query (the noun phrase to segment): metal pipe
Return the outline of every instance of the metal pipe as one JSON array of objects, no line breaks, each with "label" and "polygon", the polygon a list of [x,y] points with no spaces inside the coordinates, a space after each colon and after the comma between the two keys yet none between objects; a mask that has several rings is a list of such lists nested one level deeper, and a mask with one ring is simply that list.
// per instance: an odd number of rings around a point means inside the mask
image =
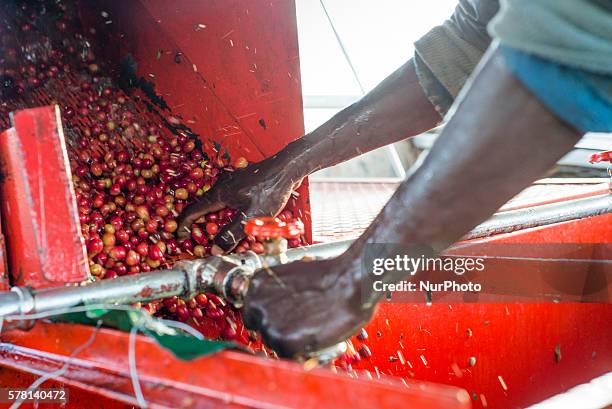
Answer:
[{"label": "metal pipe", "polygon": [[[612,213],[612,193],[597,196],[537,206],[529,208],[497,213],[464,236],[463,240],[477,239],[520,230],[589,217]],[[317,258],[330,258],[337,257],[349,248],[355,239],[344,240],[289,249],[286,256],[291,261],[312,257]]]},{"label": "metal pipe", "polygon": [[21,306],[19,295],[12,291],[11,291],[0,294],[0,317],[4,317],[4,316],[16,314],[20,312],[20,304]]},{"label": "metal pipe", "polygon": [[[103,304],[108,303],[127,304],[149,301],[174,296],[192,297],[201,291],[216,291],[236,304],[240,304],[247,290],[252,274],[264,266],[274,266],[279,262],[277,257],[261,257],[252,252],[197,260],[176,262],[173,269],[153,272],[146,274],[120,277],[113,280],[104,280],[87,285],[36,290],[15,286],[11,291],[0,294],[0,317],[12,315],[47,311],[60,308],[67,308],[85,304]],[[589,198],[540,206],[533,208],[500,213],[478,226],[464,238],[468,239],[480,238],[511,231],[599,215],[612,212],[612,195],[604,195]],[[330,258],[338,256],[348,249],[354,240],[340,241],[290,249],[286,253],[288,262],[306,258]]]},{"label": "metal pipe", "polygon": [[182,294],[189,285],[188,274],[181,269],[163,270],[154,274],[146,274],[127,276],[114,280],[104,280],[88,285],[73,287],[58,287],[32,292],[35,300],[33,308],[34,312],[46,311],[52,309],[68,307],[85,304],[102,304],[107,303],[128,304],[173,296]]},{"label": "metal pipe", "polygon": [[[87,304],[130,304],[138,302],[145,302],[175,296],[190,298],[200,292],[215,291],[236,304],[240,305],[248,287],[250,278],[255,271],[264,266],[273,266],[277,264],[276,258],[263,258],[252,252],[248,252],[238,255],[231,255],[220,257],[215,256],[204,259],[176,262],[173,269],[156,271],[146,274],[124,276],[111,280],[104,280],[81,286],[59,287],[37,290],[30,289],[26,287],[13,287],[11,291],[0,294],[0,317],[22,314],[28,314],[72,307]],[[290,261],[308,257],[331,257],[341,254],[349,245],[350,241],[336,243],[322,244],[286,252]]]},{"label": "metal pipe", "polygon": [[[105,280],[82,286],[59,287],[39,290],[33,290],[26,287],[13,287],[10,292],[0,294],[0,317],[42,312],[51,310],[68,308],[85,304],[126,304],[179,295],[184,291],[185,281],[185,273],[180,270],[162,270],[151,274],[143,275],[124,276],[113,280]],[[32,300],[30,303],[25,303],[26,298]]]},{"label": "metal pipe", "polygon": [[288,249],[286,253],[288,261],[296,261],[305,258],[333,258],[338,256],[346,251],[354,241],[353,239],[345,240],[326,243]]},{"label": "metal pipe", "polygon": [[497,213],[489,219],[476,227],[463,238],[470,239],[487,237],[497,234],[509,233],[515,231],[573,220],[596,216],[608,213],[612,213],[612,194],[605,194],[603,195],[543,205],[511,211]]}]

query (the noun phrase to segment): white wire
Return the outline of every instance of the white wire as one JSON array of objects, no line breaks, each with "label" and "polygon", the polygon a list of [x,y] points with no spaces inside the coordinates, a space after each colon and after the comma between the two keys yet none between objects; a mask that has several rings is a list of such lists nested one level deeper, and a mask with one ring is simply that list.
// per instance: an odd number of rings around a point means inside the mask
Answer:
[{"label": "white wire", "polygon": [[[5,320],[31,320],[45,318],[66,313],[81,312],[86,312],[95,309],[103,309],[123,311],[140,311],[130,306],[102,304],[89,304],[91,305],[61,308],[33,314],[23,314],[0,317],[0,333]],[[135,396],[139,406],[143,408],[147,408],[148,404],[145,399],[141,388],[136,363],[135,345],[137,332],[142,328],[140,320],[130,329],[128,354],[129,370]],[[203,335],[193,328],[183,323],[164,319],[158,320],[169,327],[182,330],[200,340],[204,339]],[[63,375],[69,366],[71,359],[69,359],[61,369],[43,376],[33,383],[28,389],[28,391],[36,389],[43,383],[49,379],[58,377]],[[73,351],[70,358],[72,358],[93,343],[103,320],[99,320],[95,331],[91,338],[85,343]],[[18,400],[8,409],[17,409],[24,401]]]},{"label": "white wire", "polygon": [[129,345],[128,356],[130,376],[131,377],[134,393],[140,407],[143,408],[147,408],[148,404],[145,399],[141,388],[137,371],[136,362],[135,343],[136,339],[136,335],[139,330],[139,327],[133,326],[130,331],[129,340]]},{"label": "white wire", "polygon": [[[32,391],[36,390],[41,385],[48,380],[57,378],[62,376],[68,369],[73,359],[81,352],[87,348],[92,344],[96,337],[102,324],[102,320],[99,320],[96,326],[95,330],[87,341],[75,349],[71,354],[68,359],[62,367],[55,371],[46,374],[42,376],[35,381],[27,388],[26,395]],[[23,403],[23,399],[20,398],[11,405],[9,409],[18,409],[21,405]]]},{"label": "white wire", "polygon": [[188,325],[181,322],[163,319],[158,318],[159,321],[168,326],[173,328],[180,329],[193,336],[199,340],[203,340],[205,339],[203,335],[198,331],[192,327]]},{"label": "white wire", "polygon": [[362,95],[366,95],[365,89],[362,84],[358,75],[356,69],[340,36],[327,9],[323,0],[319,0],[322,8],[333,32],[337,42],[350,68],[354,78],[357,83]]}]

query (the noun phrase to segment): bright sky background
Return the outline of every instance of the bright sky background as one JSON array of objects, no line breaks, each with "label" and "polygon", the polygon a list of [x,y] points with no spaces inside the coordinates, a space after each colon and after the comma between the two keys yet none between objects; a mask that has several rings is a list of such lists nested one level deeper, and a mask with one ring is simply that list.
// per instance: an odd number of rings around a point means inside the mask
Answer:
[{"label": "bright sky background", "polygon": [[[362,84],[367,92],[413,56],[414,42],[433,27],[440,24],[452,14],[458,0],[323,0],[338,33],[352,61]],[[339,46],[319,0],[296,0],[303,95],[307,96],[360,96],[359,88]],[[381,149],[315,174],[321,177],[386,177],[394,174],[388,149]],[[305,107],[304,113],[306,132],[311,131],[334,115],[339,109],[316,109]]]},{"label": "bright sky background", "polygon": [[[434,26],[443,22],[452,12],[458,0],[323,0],[367,92],[411,57],[413,53],[413,42]],[[359,95],[360,91],[343,56],[324,13],[319,0],[296,0],[298,24],[303,95]]]},{"label": "bright sky background", "polygon": [[[410,58],[413,53],[413,43],[433,27],[440,24],[451,15],[457,4],[458,0],[323,0],[341,38],[351,58],[362,83],[367,92]],[[358,97],[360,92],[327,20],[319,0],[296,0],[303,96],[337,95]],[[306,109],[304,113],[306,131],[312,130],[336,113],[338,109]],[[606,150],[611,149],[612,138],[608,137],[581,142],[590,149]],[[366,170],[373,161],[363,157],[347,163],[363,162]],[[365,155],[371,158],[385,158],[375,152]],[[350,172],[355,171],[355,166],[342,166]]]}]

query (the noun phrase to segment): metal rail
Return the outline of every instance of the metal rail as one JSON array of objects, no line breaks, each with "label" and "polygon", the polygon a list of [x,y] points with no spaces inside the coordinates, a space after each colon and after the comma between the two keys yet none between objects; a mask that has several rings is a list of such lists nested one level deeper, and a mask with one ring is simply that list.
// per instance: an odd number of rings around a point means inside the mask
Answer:
[{"label": "metal rail", "polygon": [[[130,304],[138,302],[145,302],[175,296],[190,298],[204,291],[214,291],[222,295],[235,304],[240,304],[248,288],[250,278],[257,269],[278,264],[282,261],[276,257],[259,256],[251,251],[239,255],[213,256],[206,259],[176,262],[172,269],[156,271],[152,273],[120,277],[113,280],[104,280],[86,285],[33,290],[26,287],[13,287],[11,291],[0,295],[0,317],[37,313],[51,310],[68,308],[86,304]],[[312,258],[327,258],[337,256],[346,250],[352,241],[344,241],[287,250],[285,261],[293,261],[307,257]]]},{"label": "metal rail", "polygon": [[608,213],[612,213],[612,194],[605,194],[603,195],[537,206],[533,207],[498,213],[483,223],[474,228],[471,232],[464,236],[464,239],[474,239],[487,237],[498,234],[508,233],[528,228],[538,227],[562,222],[596,216]]},{"label": "metal rail", "polygon": [[[85,304],[129,304],[176,296],[191,297],[202,291],[215,291],[237,305],[241,303],[250,283],[250,278],[255,271],[265,266],[273,266],[283,261],[293,261],[305,258],[332,258],[340,255],[352,244],[352,239],[291,249],[287,251],[283,260],[277,257],[259,256],[252,252],[198,260],[177,262],[173,269],[158,271],[146,274],[126,276],[111,280],[104,280],[87,285],[34,290],[22,287],[15,287],[9,292],[0,294],[0,318],[12,315],[28,314],[72,307]],[[464,239],[481,238],[517,230],[612,213],[612,195],[603,195],[588,198],[539,206],[532,208],[499,213],[470,232]]]}]

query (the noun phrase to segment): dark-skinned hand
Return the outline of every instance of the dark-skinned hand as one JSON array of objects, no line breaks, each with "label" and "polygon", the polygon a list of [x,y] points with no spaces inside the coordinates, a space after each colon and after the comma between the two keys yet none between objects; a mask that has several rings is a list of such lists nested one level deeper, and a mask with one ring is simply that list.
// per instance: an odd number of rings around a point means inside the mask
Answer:
[{"label": "dark-skinned hand", "polygon": [[373,307],[365,307],[362,302],[360,281],[353,268],[338,259],[317,261],[300,261],[260,270],[254,276],[245,300],[244,321],[247,328],[261,332],[265,344],[273,349],[282,357],[292,358],[303,353],[316,351],[332,346],[356,333],[372,317]]},{"label": "dark-skinned hand", "polygon": [[213,254],[220,254],[232,250],[245,235],[243,227],[245,221],[253,217],[275,216],[283,209],[290,197],[292,192],[300,186],[303,177],[291,177],[292,173],[274,157],[222,176],[210,191],[206,192],[199,200],[187,206],[179,216],[177,234],[180,239],[189,237],[189,227],[198,219],[208,213],[216,211],[226,207],[237,209],[238,213],[229,224],[223,227],[213,240]]}]

